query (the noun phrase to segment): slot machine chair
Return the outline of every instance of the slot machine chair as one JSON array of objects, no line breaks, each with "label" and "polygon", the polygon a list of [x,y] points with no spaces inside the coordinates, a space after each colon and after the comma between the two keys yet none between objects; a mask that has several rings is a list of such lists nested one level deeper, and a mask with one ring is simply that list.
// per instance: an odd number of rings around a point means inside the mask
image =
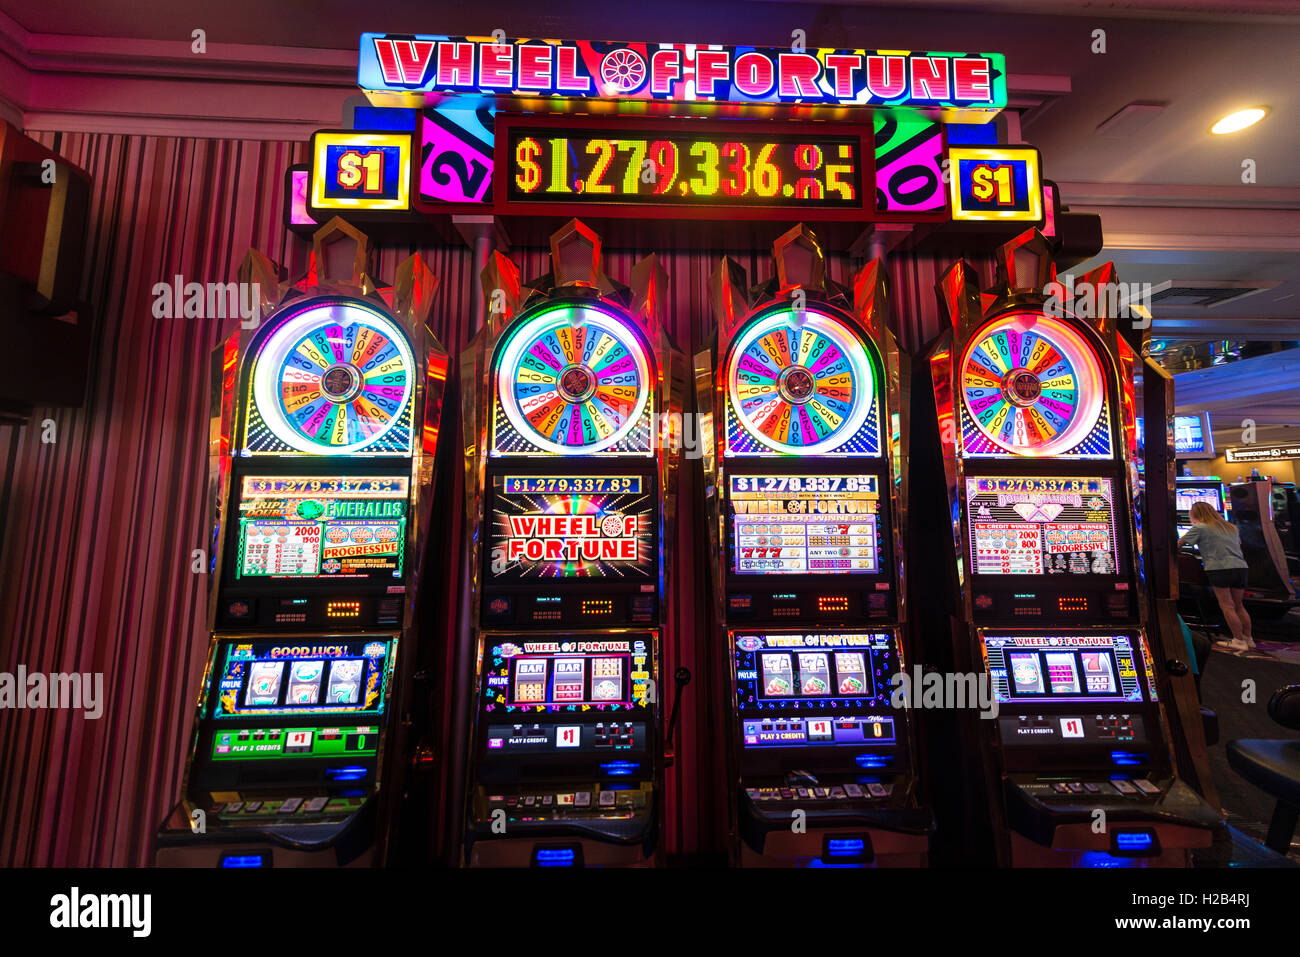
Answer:
[{"label": "slot machine chair", "polygon": [[[1293,838],[1300,820],[1300,740],[1291,739],[1240,739],[1229,741],[1226,748],[1229,763],[1236,772],[1277,800],[1265,842],[1266,846],[1284,856],[1289,854]],[[1268,702],[1268,713],[1280,726],[1300,732],[1300,685],[1288,685],[1277,690]]]}]

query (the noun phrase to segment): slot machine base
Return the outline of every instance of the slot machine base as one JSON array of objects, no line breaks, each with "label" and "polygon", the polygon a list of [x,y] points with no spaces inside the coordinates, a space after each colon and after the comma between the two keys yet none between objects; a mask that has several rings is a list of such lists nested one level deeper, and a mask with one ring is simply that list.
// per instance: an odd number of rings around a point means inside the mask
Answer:
[{"label": "slot machine base", "polygon": [[879,829],[855,827],[813,827],[807,833],[770,832],[766,835],[762,850],[756,850],[746,841],[741,841],[740,866],[750,868],[851,866],[856,867],[887,868],[898,867],[915,868],[928,866],[930,843],[928,835],[916,835]]},{"label": "slot machine base", "polygon": [[158,867],[225,868],[308,867],[374,867],[377,855],[374,841],[375,801],[367,799],[334,799],[349,802],[346,809],[327,808],[320,814],[299,811],[291,822],[285,815],[267,814],[267,821],[234,818],[248,806],[281,807],[288,798],[280,797],[272,800],[239,802],[207,808],[206,832],[194,834],[183,803],[175,807],[156,835],[154,864]]},{"label": "slot machine base", "polygon": [[476,842],[470,847],[468,861],[469,867],[504,868],[545,867],[651,867],[655,865],[654,857],[647,855],[644,845],[622,845],[583,839],[568,839],[559,835],[539,836],[535,838],[496,839]]},{"label": "slot machine base", "polygon": [[[1007,781],[1008,818],[1011,829],[1011,865],[1018,867],[1191,867],[1191,853],[1211,847],[1223,824],[1222,817],[1184,782],[1174,778],[1116,777],[1083,774],[1072,778],[1057,773],[1051,776],[1017,775]],[[1105,814],[1103,825],[1098,810]]]},{"label": "slot machine base", "polygon": [[[520,787],[508,785],[479,790],[474,799],[474,818],[465,857],[470,867],[521,867],[544,866],[588,867],[654,867],[656,805],[653,789],[647,785],[615,789],[594,782],[580,785],[550,782]],[[506,834],[493,833],[494,824],[505,828]]]},{"label": "slot machine base", "polygon": [[[868,804],[845,799],[842,786],[811,789],[808,797],[783,795],[783,788],[749,788],[741,796],[740,865],[746,867],[804,867],[808,866],[927,867],[935,821],[928,809],[885,807],[879,800]],[[804,814],[800,831],[794,829],[797,811]],[[826,802],[832,807],[815,807]],[[826,791],[822,799],[815,792]]]}]

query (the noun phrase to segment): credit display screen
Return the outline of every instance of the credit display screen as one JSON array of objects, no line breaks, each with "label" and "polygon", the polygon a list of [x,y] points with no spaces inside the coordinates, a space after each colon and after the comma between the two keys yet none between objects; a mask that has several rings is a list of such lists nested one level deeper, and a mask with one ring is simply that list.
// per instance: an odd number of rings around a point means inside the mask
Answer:
[{"label": "credit display screen", "polygon": [[310,715],[328,712],[356,714],[377,714],[383,712],[395,644],[391,639],[371,638],[351,639],[321,636],[280,640],[226,640],[219,646],[214,667],[217,671],[212,717],[219,718]]},{"label": "credit display screen", "polygon": [[235,578],[352,579],[390,580],[402,576],[410,479],[405,476],[363,477],[333,476],[248,476],[242,478],[239,501]]},{"label": "credit display screen", "polygon": [[1118,567],[1112,480],[1106,478],[968,477],[965,484],[973,573],[983,575],[1117,574]]},{"label": "credit display screen", "polygon": [[1029,636],[1020,635],[1012,637],[984,636],[984,653],[997,701],[1007,703],[1027,699],[1062,701],[1129,702],[1136,703],[1144,701],[1139,672],[1143,662],[1130,636]]},{"label": "credit display screen", "polygon": [[646,475],[591,476],[537,475],[493,475],[492,485],[490,535],[488,545],[489,572],[496,582],[546,578],[595,578],[649,581],[657,576],[656,501],[651,480]]},{"label": "credit display screen", "polygon": [[381,729],[377,726],[353,726],[341,727],[307,726],[302,727],[273,727],[218,731],[213,736],[212,759],[217,761],[238,760],[258,760],[302,757],[315,758],[376,757]]},{"label": "credit display screen", "polygon": [[861,141],[854,137],[818,136],[814,134],[758,136],[754,135],[512,128],[509,135],[507,181],[511,202],[540,203],[634,204],[660,206],[716,206],[862,209]]},{"label": "credit display screen", "polygon": [[890,680],[899,667],[893,636],[887,633],[770,633],[739,631],[732,634],[738,710],[745,747],[832,745],[892,744],[895,739]]},{"label": "credit display screen", "polygon": [[727,509],[732,573],[739,575],[801,575],[879,573],[883,531],[880,526],[880,493],[876,475],[752,475],[730,475],[728,482]]}]

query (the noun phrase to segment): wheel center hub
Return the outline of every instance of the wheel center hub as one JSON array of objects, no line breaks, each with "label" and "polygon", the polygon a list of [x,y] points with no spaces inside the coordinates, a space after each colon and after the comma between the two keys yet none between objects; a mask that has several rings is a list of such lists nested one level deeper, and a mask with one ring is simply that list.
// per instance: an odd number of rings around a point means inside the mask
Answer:
[{"label": "wheel center hub", "polygon": [[583,402],[590,398],[595,391],[596,379],[592,370],[585,366],[575,364],[564,368],[559,375],[558,384],[558,391],[567,402]]},{"label": "wheel center hub", "polygon": [[362,380],[359,369],[351,364],[341,363],[328,368],[321,378],[321,389],[326,398],[335,403],[348,402],[360,393]]},{"label": "wheel center hub", "polygon": [[804,404],[812,399],[815,389],[815,382],[810,371],[802,366],[790,366],[782,372],[778,382],[778,389],[783,398],[794,404]]},{"label": "wheel center hub", "polygon": [[1037,375],[1026,369],[1018,368],[1012,370],[1003,378],[1002,387],[1005,397],[1013,404],[1019,407],[1027,407],[1032,405],[1040,398],[1042,391],[1041,381]]}]

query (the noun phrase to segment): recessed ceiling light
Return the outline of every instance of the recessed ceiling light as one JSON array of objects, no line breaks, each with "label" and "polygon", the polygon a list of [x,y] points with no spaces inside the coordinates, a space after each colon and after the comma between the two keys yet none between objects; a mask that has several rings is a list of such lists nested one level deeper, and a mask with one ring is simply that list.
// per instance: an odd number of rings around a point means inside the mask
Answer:
[{"label": "recessed ceiling light", "polygon": [[1254,107],[1233,112],[1220,119],[1211,129],[1211,133],[1220,135],[1234,133],[1252,126],[1264,118],[1268,112],[1267,107]]}]

